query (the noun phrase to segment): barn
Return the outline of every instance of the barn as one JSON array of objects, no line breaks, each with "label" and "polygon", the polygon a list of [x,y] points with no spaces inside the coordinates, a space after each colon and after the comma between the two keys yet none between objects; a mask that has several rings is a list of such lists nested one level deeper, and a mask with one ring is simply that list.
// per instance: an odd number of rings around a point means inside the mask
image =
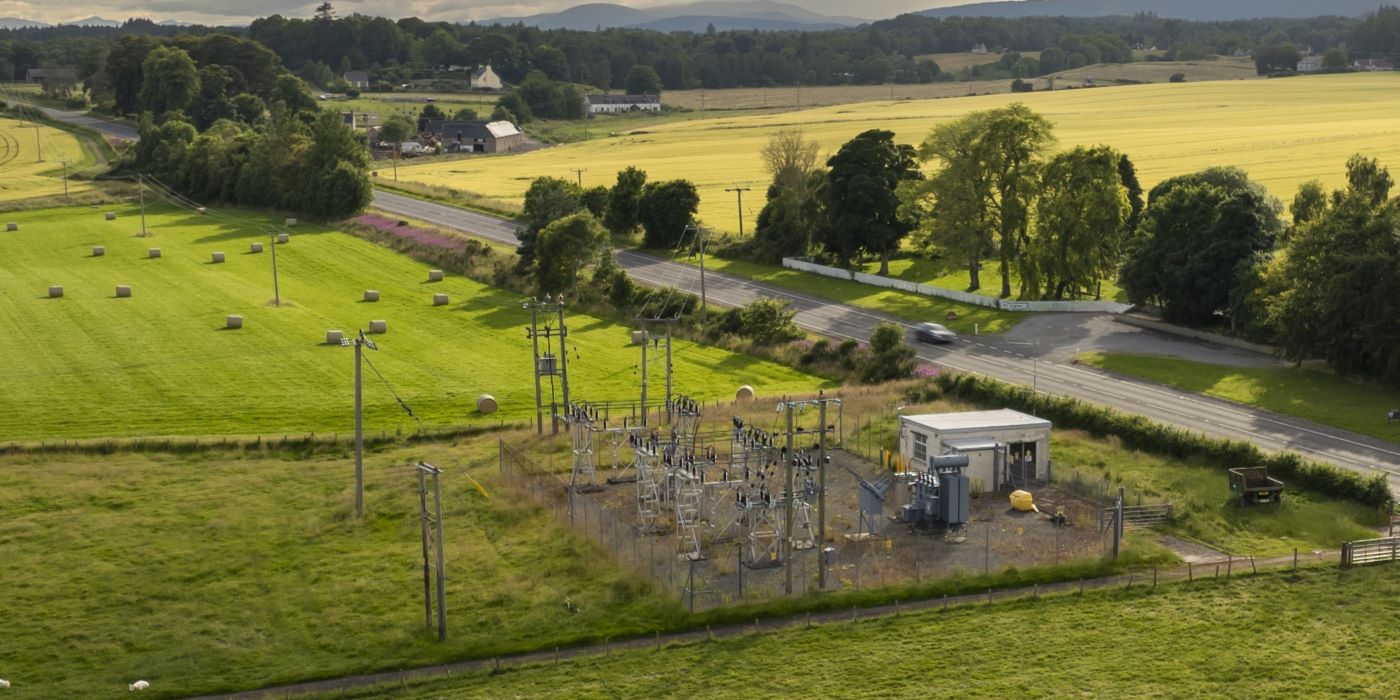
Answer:
[{"label": "barn", "polygon": [[507,121],[493,121],[423,120],[419,131],[430,133],[441,145],[445,153],[507,153],[520,149],[524,144],[524,136],[515,125]]},{"label": "barn", "polygon": [[1010,488],[1021,488],[1029,481],[1047,479],[1049,470],[1051,421],[1008,409],[996,410],[901,416],[899,441],[902,463],[911,469],[925,470],[930,457],[961,452],[969,457],[969,467],[963,472],[970,478],[972,492],[992,492]]}]

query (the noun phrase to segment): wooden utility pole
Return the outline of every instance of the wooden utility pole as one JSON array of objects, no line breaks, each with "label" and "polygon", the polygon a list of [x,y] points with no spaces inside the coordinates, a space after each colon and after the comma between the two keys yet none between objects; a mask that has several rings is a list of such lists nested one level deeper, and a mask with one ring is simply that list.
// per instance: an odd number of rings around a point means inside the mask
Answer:
[{"label": "wooden utility pole", "polygon": [[826,445],[827,423],[827,402],[822,400],[819,404],[819,414],[820,426],[818,448],[818,534],[817,550],[819,575],[819,590],[824,590],[827,582],[827,565],[825,553],[826,497],[826,482],[827,462]]},{"label": "wooden utility pole", "polygon": [[742,201],[742,196],[744,192],[752,190],[750,187],[735,186],[734,188],[729,188],[724,191],[729,192],[736,192],[738,203],[739,229],[739,234],[742,238],[744,234],[744,225]]},{"label": "wooden utility pole", "polygon": [[784,590],[789,596],[793,590],[792,556],[793,550],[793,534],[795,494],[794,487],[794,463],[795,459],[794,442],[794,403],[788,402],[785,408],[786,417],[785,466],[785,521],[781,540],[785,578]]},{"label": "wooden utility pole", "polygon": [[[443,526],[440,477],[442,473],[440,469],[424,462],[418,462],[420,505],[420,514],[422,541],[425,606],[425,625],[432,629],[432,617],[433,599],[430,572],[432,568],[436,570],[437,631],[439,640],[444,641],[446,636],[445,593],[445,572]],[[433,477],[434,508],[431,514],[427,506],[427,491],[426,478],[429,474]],[[430,566],[429,558],[435,559],[435,567]],[[430,546],[429,541],[435,535],[435,542]],[[436,526],[430,528],[430,519]]]},{"label": "wooden utility pole", "polygon": [[272,272],[274,287],[274,305],[280,308],[280,290],[278,277],[277,256],[277,235],[274,229],[269,228],[269,243],[271,251]]}]

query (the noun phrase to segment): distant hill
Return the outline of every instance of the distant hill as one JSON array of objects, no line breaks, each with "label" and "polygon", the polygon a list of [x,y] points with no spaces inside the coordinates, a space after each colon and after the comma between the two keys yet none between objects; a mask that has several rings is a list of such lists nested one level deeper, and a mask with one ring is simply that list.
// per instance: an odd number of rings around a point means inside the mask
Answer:
[{"label": "distant hill", "polygon": [[19,18],[0,18],[0,29],[18,29],[39,28],[51,26],[50,24]]},{"label": "distant hill", "polygon": [[100,27],[118,27],[122,26],[122,22],[94,16],[88,18],[61,23],[61,24],[71,26]]},{"label": "distant hill", "polygon": [[712,23],[716,29],[758,29],[767,30],[804,29],[813,30],[830,29],[861,24],[863,20],[853,17],[823,15],[795,5],[769,0],[758,0],[754,2],[733,2],[717,0],[640,9],[605,3],[579,5],[560,12],[521,17],[484,20],[478,24],[511,24],[520,23],[545,29],[569,29],[589,31],[598,28],[643,28],[664,31],[705,31]]},{"label": "distant hill", "polygon": [[1131,15],[1143,12],[1152,12],[1162,17],[1203,21],[1233,20],[1267,17],[1305,18],[1327,15],[1359,17],[1376,10],[1381,0],[1060,0],[1022,0],[1017,1],[983,2],[932,9],[916,13],[926,16],[944,18],[953,16],[1010,18],[1034,16],[1057,16],[1080,17],[1115,15]]}]

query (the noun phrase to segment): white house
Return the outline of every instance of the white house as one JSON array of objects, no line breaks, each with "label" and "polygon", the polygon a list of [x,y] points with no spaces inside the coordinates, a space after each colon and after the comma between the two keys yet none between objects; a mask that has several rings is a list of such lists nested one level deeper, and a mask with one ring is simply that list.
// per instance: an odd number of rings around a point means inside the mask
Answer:
[{"label": "white house", "polygon": [[368,88],[370,83],[369,79],[369,75],[367,71],[348,71],[343,75],[343,79],[351,88],[360,89],[364,89]]},{"label": "white house", "polygon": [[943,454],[960,453],[969,456],[969,467],[963,471],[970,478],[972,492],[995,492],[1006,486],[1019,487],[1028,480],[1045,479],[1049,469],[1051,421],[1007,409],[985,411],[901,416],[899,441],[901,460],[908,470],[926,471],[929,458]]},{"label": "white house", "polygon": [[1296,69],[1298,73],[1308,73],[1321,71],[1323,67],[1323,56],[1314,55],[1307,56],[1297,63]]},{"label": "white house", "polygon": [[971,50],[971,53],[979,55],[982,55],[990,53],[988,47],[984,44],[980,43],[975,45]]},{"label": "white house", "polygon": [[631,112],[635,111],[660,112],[661,108],[659,95],[588,95],[587,98],[589,115]]},{"label": "white house", "polygon": [[470,89],[475,90],[487,90],[495,91],[503,89],[503,83],[501,79],[495,72],[489,64],[487,65],[478,67],[471,72],[469,84]]}]

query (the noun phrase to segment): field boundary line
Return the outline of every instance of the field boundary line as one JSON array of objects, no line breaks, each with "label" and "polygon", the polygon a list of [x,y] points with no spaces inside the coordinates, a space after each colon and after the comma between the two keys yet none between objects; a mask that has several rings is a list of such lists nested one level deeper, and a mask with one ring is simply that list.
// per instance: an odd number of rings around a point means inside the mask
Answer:
[{"label": "field boundary line", "polygon": [[236,692],[189,696],[187,700],[260,700],[316,693],[327,693],[388,684],[450,677],[454,675],[508,669],[609,655],[611,651],[652,649],[711,640],[740,637],[747,634],[796,629],[817,624],[833,624],[891,618],[909,612],[948,610],[989,604],[1041,599],[1063,600],[1088,591],[1127,590],[1152,590],[1161,585],[1190,585],[1196,581],[1223,582],[1238,578],[1305,570],[1315,571],[1340,566],[1340,549],[1309,551],[1306,561],[1300,562],[1298,553],[1263,559],[1240,557],[1190,563],[1178,567],[1001,589],[989,589],[984,593],[972,593],[870,606],[788,614],[721,626],[690,629],[591,644],[496,656],[396,671],[354,675]]}]

